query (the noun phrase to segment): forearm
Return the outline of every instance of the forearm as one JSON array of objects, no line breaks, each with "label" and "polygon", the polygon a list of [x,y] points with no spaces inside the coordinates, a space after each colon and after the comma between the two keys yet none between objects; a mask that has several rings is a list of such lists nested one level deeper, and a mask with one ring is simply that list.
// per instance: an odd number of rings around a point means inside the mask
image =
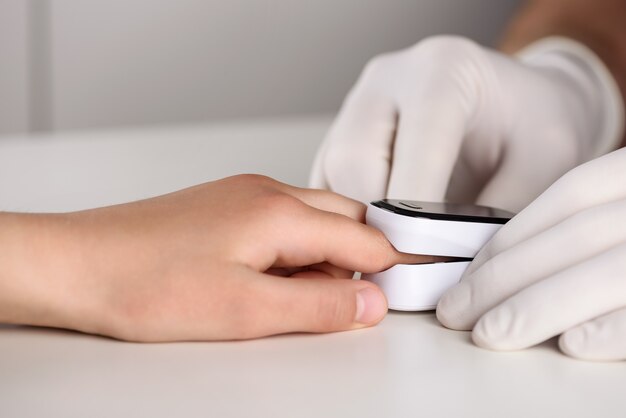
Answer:
[{"label": "forearm", "polygon": [[[626,98],[626,24],[626,2],[619,0],[530,0],[525,4],[506,30],[500,45],[502,51],[508,53],[514,53],[532,42],[548,36],[565,36],[582,43],[594,51],[606,65],[620,89],[623,98]],[[621,145],[626,147],[626,137]]]}]

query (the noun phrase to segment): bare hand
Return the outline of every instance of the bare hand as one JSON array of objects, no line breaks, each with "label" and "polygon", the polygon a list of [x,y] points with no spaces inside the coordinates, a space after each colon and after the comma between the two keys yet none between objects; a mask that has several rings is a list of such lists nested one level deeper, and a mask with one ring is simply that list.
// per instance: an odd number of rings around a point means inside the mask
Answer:
[{"label": "bare hand", "polygon": [[0,256],[0,265],[4,265],[0,278],[0,321],[67,328],[135,341],[217,340],[253,338],[289,332],[325,332],[355,329],[373,325],[382,319],[388,309],[384,295],[373,283],[351,280],[354,271],[375,272],[395,264],[401,257],[379,231],[363,224],[365,207],[360,203],[330,192],[292,187],[262,176],[243,175],[201,185],[148,200],[74,213],[40,215],[0,214],[0,245],[5,249]]}]

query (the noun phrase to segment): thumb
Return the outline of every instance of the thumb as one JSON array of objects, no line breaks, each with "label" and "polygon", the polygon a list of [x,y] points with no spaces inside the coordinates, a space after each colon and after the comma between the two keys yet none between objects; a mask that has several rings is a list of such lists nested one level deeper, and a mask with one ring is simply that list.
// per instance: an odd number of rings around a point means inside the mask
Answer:
[{"label": "thumb", "polygon": [[255,315],[263,320],[257,322],[258,328],[255,333],[261,336],[293,332],[302,332],[323,333],[356,329],[374,325],[381,321],[387,312],[387,301],[381,290],[372,283],[358,280],[330,278],[323,273],[309,271],[300,278],[271,277],[266,275],[259,282],[264,282],[260,292],[264,293],[255,297],[256,301],[263,301]]}]

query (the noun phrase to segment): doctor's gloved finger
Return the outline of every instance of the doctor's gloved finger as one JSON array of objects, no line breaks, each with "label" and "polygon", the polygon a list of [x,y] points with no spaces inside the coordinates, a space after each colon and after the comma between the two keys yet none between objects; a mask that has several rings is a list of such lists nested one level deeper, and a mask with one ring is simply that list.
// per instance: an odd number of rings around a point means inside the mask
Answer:
[{"label": "doctor's gloved finger", "polygon": [[387,187],[394,133],[396,128],[396,108],[392,99],[372,88],[386,72],[386,58],[379,57],[373,60],[366,67],[356,84],[346,98],[339,113],[328,132],[316,161],[311,180],[313,186],[323,185],[334,191],[364,202],[383,198]]},{"label": "doctor's gloved finger", "polygon": [[561,335],[559,339],[559,346],[562,352],[569,356],[583,360],[606,361],[611,361],[626,360],[626,308],[622,308],[615,311],[586,322],[568,330]]},{"label": "doctor's gloved finger", "polygon": [[[523,140],[512,141],[507,146],[498,168],[489,181],[484,187],[477,199],[479,205],[495,207],[518,213],[535,199],[563,174],[577,164],[575,155],[568,155],[563,149],[563,144],[568,144],[576,142],[572,138],[576,134],[569,128],[564,127],[560,128],[540,129],[519,135],[539,137],[544,146],[540,154],[534,153],[529,156]],[[535,167],[534,171],[529,169],[530,166]],[[575,154],[572,150],[571,154]]]},{"label": "doctor's gloved finger", "polygon": [[244,332],[246,338],[253,338],[268,335],[292,332],[334,332],[362,328],[376,324],[383,318],[387,311],[386,299],[380,289],[373,284],[365,281],[330,279],[322,272],[317,277],[311,273],[305,278],[297,279],[265,276],[260,279],[257,293],[250,295],[252,299],[244,301],[244,305],[250,305],[250,312],[255,313],[249,321],[250,329]]},{"label": "doctor's gloved finger", "polygon": [[[355,108],[343,109],[328,135],[325,153],[319,167],[330,190],[366,203],[384,197],[388,182],[393,134],[395,127],[395,114],[391,105],[386,109],[382,109],[378,112],[372,112],[359,109],[359,105],[346,104]],[[383,107],[382,102],[378,106]]]},{"label": "doctor's gloved finger", "polygon": [[623,161],[626,156],[626,149],[622,149],[577,167],[560,178],[533,202],[499,230],[493,238],[483,247],[467,270],[466,275],[471,274],[493,256],[547,229],[568,217],[582,210],[626,197],[626,189],[623,185],[623,180],[626,176],[626,166]]},{"label": "doctor's gloved finger", "polygon": [[447,291],[441,299],[438,306],[437,315],[441,323],[449,328],[467,330],[472,329],[474,325],[483,314],[526,287],[610,249],[623,242],[626,235],[626,224],[619,221],[626,212],[626,199],[605,205],[591,208],[578,213],[550,228],[514,246],[493,256],[480,267],[469,274],[465,274],[459,284]]},{"label": "doctor's gloved finger", "polygon": [[394,147],[393,161],[387,197],[392,198],[442,201],[444,197],[465,138],[474,121],[482,126],[485,120],[479,120],[478,104],[481,97],[485,96],[485,92],[480,90],[487,75],[484,50],[474,43],[460,38],[443,36],[430,38],[405,51],[410,61],[418,63],[419,77],[399,94],[399,122]]},{"label": "doctor's gloved finger", "polygon": [[393,160],[387,193],[387,198],[433,201],[443,201],[455,163],[458,157],[463,138],[466,114],[462,108],[449,102],[441,103],[439,107],[431,101],[422,103],[409,111],[401,111],[394,148]]},{"label": "doctor's gloved finger", "polygon": [[626,282],[623,278],[626,271],[626,244],[622,244],[595,257],[556,274],[524,289],[483,315],[474,327],[472,335],[475,343],[482,347],[497,350],[512,350],[525,348],[537,344],[560,334],[577,325],[626,306]]},{"label": "doctor's gloved finger", "polygon": [[473,103],[468,104],[462,88],[449,74],[441,76],[434,68],[425,72],[421,81],[414,90],[409,98],[400,103],[398,127],[394,145],[393,160],[387,193],[387,198],[438,201],[443,200],[462,146]]}]

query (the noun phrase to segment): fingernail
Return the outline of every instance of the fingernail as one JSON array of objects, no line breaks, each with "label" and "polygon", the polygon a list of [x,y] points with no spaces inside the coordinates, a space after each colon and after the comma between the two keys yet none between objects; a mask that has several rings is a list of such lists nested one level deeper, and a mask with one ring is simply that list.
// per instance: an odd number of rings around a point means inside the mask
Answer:
[{"label": "fingernail", "polygon": [[376,323],[380,321],[387,311],[387,303],[385,298],[381,291],[379,291],[370,287],[366,287],[357,292],[356,297],[356,311],[355,322],[368,325]]}]

